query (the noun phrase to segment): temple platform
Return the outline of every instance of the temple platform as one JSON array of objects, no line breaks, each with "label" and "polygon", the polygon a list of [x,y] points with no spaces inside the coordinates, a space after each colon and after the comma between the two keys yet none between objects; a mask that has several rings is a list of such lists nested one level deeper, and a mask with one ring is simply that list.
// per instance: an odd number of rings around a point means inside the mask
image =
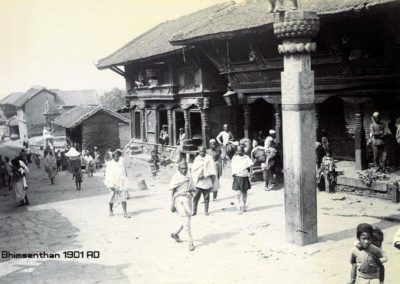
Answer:
[{"label": "temple platform", "polygon": [[345,192],[353,194],[360,195],[375,197],[390,200],[395,203],[400,202],[399,190],[400,176],[400,170],[393,171],[388,173],[388,179],[382,180],[377,180],[373,181],[370,187],[364,182],[360,179],[354,162],[346,161],[340,161],[336,162],[337,170],[339,174],[337,178],[337,183],[336,192]]}]

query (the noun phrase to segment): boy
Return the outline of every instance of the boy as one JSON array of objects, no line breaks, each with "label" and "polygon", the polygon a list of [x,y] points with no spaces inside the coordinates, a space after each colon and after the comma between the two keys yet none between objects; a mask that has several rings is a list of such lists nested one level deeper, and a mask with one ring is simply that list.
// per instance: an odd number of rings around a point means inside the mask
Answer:
[{"label": "boy", "polygon": [[379,278],[380,283],[384,283],[385,273],[385,269],[383,263],[387,262],[388,259],[385,252],[382,249],[382,245],[384,238],[382,230],[379,230],[381,229],[375,227],[374,229],[373,227],[372,244],[380,249],[383,257],[384,258],[380,259],[380,264],[378,268],[378,272]]},{"label": "boy", "polygon": [[350,284],[356,284],[356,277],[358,278],[357,283],[380,284],[378,271],[378,267],[382,264],[381,263],[384,259],[381,251],[379,248],[372,244],[373,229],[371,225],[364,223],[362,223],[357,226],[357,234],[358,244],[352,248],[350,262],[352,265],[351,273],[351,277]]},{"label": "boy", "polygon": [[35,163],[38,169],[40,168],[40,160],[39,155],[36,154],[35,157]]},{"label": "boy", "polygon": [[81,171],[79,167],[74,167],[74,173],[73,171],[72,179],[75,179],[76,189],[77,190],[81,190],[82,176],[82,175]]}]

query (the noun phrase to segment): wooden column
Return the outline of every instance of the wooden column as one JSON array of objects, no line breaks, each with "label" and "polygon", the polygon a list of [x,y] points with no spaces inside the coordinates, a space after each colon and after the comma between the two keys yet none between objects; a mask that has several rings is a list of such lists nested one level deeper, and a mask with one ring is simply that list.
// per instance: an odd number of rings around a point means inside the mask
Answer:
[{"label": "wooden column", "polygon": [[364,114],[363,111],[363,104],[361,103],[357,103],[359,104],[355,104],[355,154],[356,168],[360,170],[363,170],[367,168],[366,153],[366,141],[364,128],[363,121]]},{"label": "wooden column", "polygon": [[131,139],[135,137],[135,114],[134,116],[135,110],[133,109],[131,109],[129,113],[130,115],[130,137]]},{"label": "wooden column", "polygon": [[203,138],[202,145],[208,148],[210,137],[210,126],[209,107],[209,98],[203,98],[202,103],[203,104],[199,106],[201,111],[201,116],[202,136]]},{"label": "wooden column", "polygon": [[172,111],[171,109],[167,109],[167,113],[168,129],[169,141],[169,145],[174,145],[174,141],[173,128],[173,122]]},{"label": "wooden column", "polygon": [[160,117],[159,113],[159,109],[155,109],[153,110],[155,113],[155,135],[153,143],[158,144],[159,142],[160,129],[161,127],[159,119],[161,119],[158,117]]},{"label": "wooden column", "polygon": [[251,118],[250,105],[246,104],[243,105],[244,117],[244,138],[250,138],[251,132]]},{"label": "wooden column", "polygon": [[318,104],[316,102],[315,107],[315,111],[314,124],[316,136],[317,142],[320,137],[319,136],[319,128],[320,112],[320,108]]},{"label": "wooden column", "polygon": [[184,119],[184,127],[186,139],[191,139],[191,135],[190,122],[190,113],[189,108],[185,108],[187,109],[183,109]]},{"label": "wooden column", "polygon": [[277,143],[281,143],[282,141],[282,128],[281,111],[281,105],[279,104],[274,104],[275,125],[276,137],[275,139]]},{"label": "wooden column", "polygon": [[[311,39],[317,35],[319,28],[319,19],[316,12],[297,10],[275,13],[274,32],[278,39],[283,41],[278,47],[278,52],[284,56],[284,70],[281,74],[283,146],[284,172],[286,239],[290,242],[300,245],[304,245],[317,242],[317,209],[316,188],[315,145],[316,141],[314,120],[315,116],[314,107],[315,102],[314,87],[314,74],[311,68],[311,58],[310,53],[316,50],[316,44]],[[299,30],[299,25],[307,28]]]},{"label": "wooden column", "polygon": [[141,118],[141,138],[143,142],[147,142],[146,129],[146,115],[145,108],[141,109],[140,108]]}]

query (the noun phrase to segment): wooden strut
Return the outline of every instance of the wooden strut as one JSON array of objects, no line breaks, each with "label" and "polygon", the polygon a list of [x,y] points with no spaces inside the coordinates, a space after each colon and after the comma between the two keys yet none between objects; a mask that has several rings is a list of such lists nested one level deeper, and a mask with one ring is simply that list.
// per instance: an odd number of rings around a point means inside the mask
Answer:
[{"label": "wooden strut", "polygon": [[116,66],[112,66],[114,67],[110,67],[109,69],[122,76],[125,77],[125,72]]}]

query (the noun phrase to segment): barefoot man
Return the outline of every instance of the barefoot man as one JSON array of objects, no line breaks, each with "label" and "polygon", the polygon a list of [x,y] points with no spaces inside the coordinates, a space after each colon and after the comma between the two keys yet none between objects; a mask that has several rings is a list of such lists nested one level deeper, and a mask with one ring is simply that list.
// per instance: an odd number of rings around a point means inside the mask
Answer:
[{"label": "barefoot man", "polygon": [[112,155],[112,160],[108,164],[106,168],[105,174],[105,178],[104,182],[109,190],[109,204],[110,216],[114,216],[113,211],[113,207],[114,203],[121,202],[125,218],[130,218],[127,212],[127,206],[126,202],[128,194],[126,184],[126,177],[125,170],[121,163],[119,163],[119,155],[116,151]]},{"label": "barefoot man", "polygon": [[179,233],[184,229],[187,234],[189,243],[189,250],[192,251],[194,250],[193,239],[192,239],[190,223],[192,213],[193,201],[193,195],[195,188],[190,175],[187,175],[188,169],[186,161],[181,161],[178,167],[178,171],[173,177],[170,183],[169,188],[171,192],[171,209],[172,213],[177,212],[181,219],[181,224],[176,232],[171,234],[171,237],[177,241],[175,242],[181,242],[179,237]]}]

